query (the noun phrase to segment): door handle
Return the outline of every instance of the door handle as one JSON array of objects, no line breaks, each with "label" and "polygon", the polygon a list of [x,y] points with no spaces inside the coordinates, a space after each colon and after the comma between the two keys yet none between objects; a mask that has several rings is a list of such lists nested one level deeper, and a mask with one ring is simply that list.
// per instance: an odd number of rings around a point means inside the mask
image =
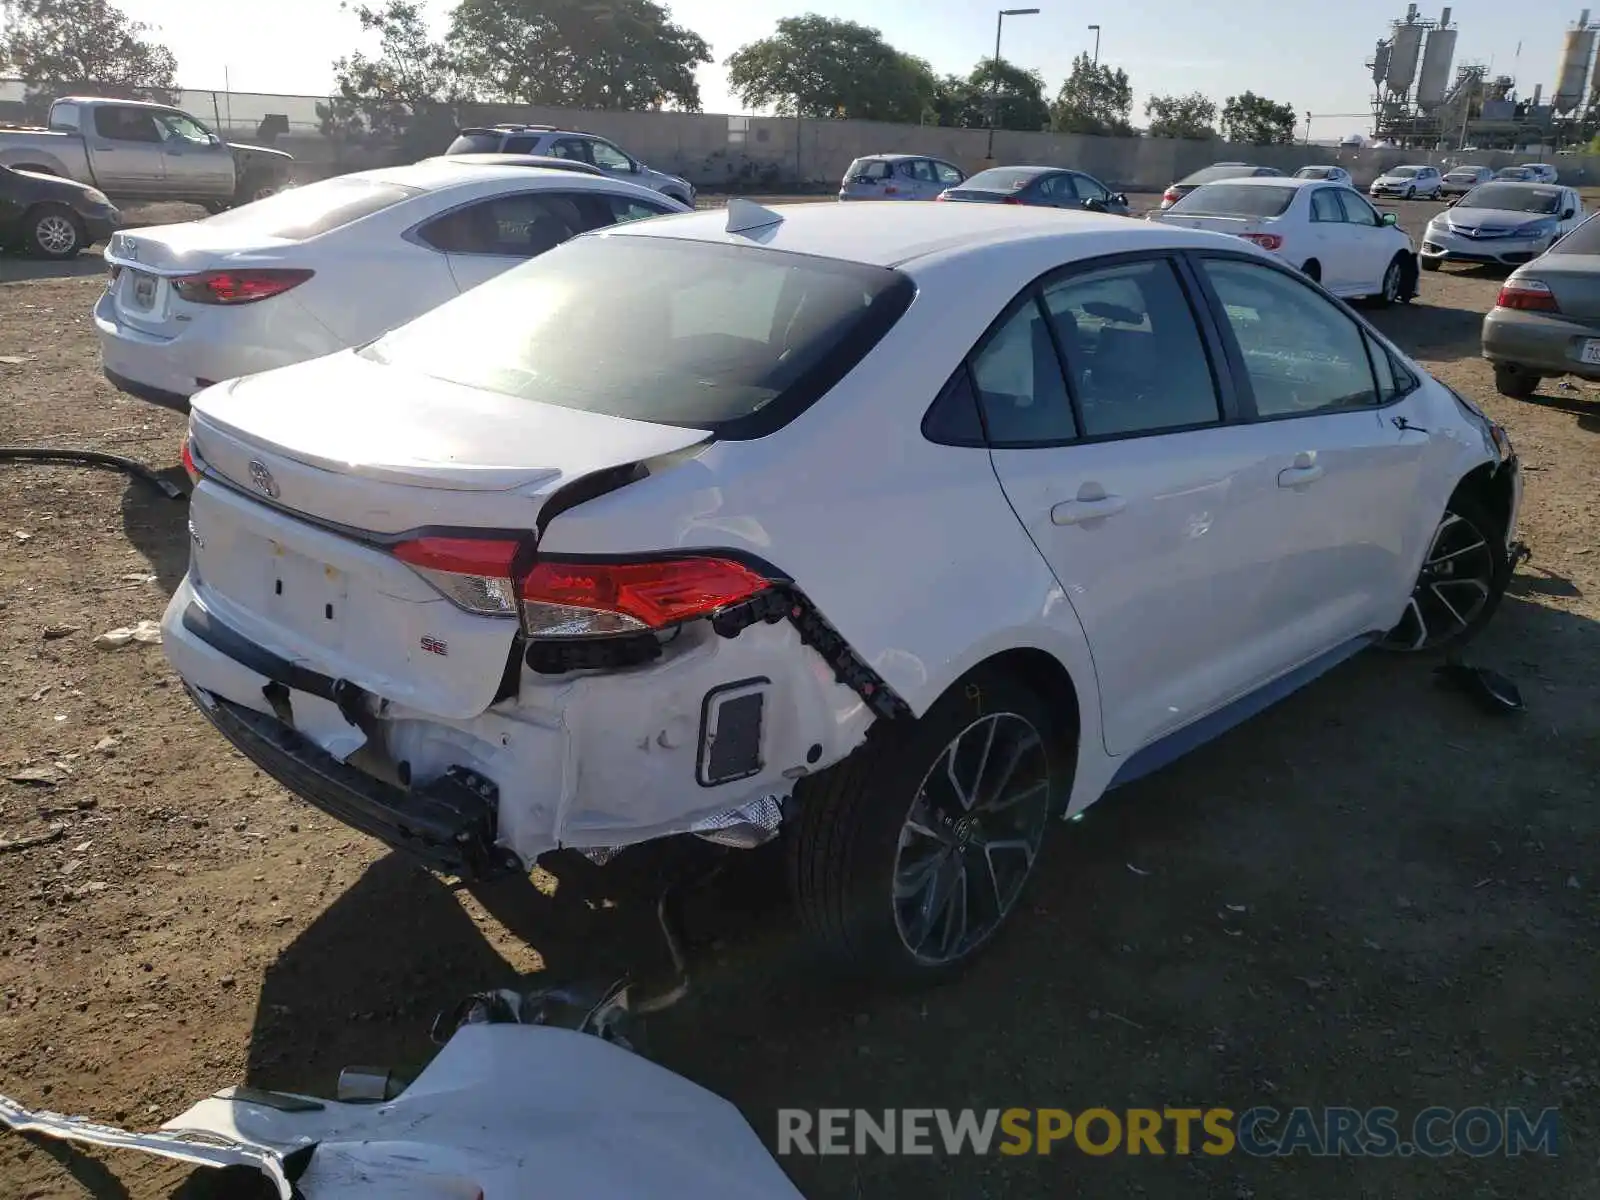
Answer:
[{"label": "door handle", "polygon": [[1075,499],[1058,503],[1051,508],[1051,521],[1057,525],[1073,525],[1110,516],[1120,512],[1126,507],[1126,500],[1120,496],[1107,494],[1102,486],[1094,483],[1086,483],[1081,487]]},{"label": "door handle", "polygon": [[1324,470],[1316,461],[1316,453],[1307,451],[1296,454],[1291,466],[1278,473],[1278,487],[1287,489],[1298,488],[1314,482],[1323,476]]}]

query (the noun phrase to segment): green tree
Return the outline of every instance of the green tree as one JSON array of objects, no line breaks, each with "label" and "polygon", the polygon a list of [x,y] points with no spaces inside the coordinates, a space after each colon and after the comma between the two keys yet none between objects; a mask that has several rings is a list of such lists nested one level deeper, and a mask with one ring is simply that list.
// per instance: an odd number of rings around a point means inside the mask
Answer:
[{"label": "green tree", "polygon": [[6,28],[0,34],[0,73],[13,74],[26,81],[25,105],[35,116],[56,96],[82,91],[127,98],[152,98],[172,103],[176,90],[176,60],[170,49],[146,36],[156,31],[148,24],[133,21],[108,0],[0,0],[0,12]]},{"label": "green tree", "polygon": [[1038,72],[1020,68],[1002,59],[997,66],[993,58],[985,58],[966,76],[948,75],[937,80],[932,105],[938,124],[951,127],[980,129],[988,127],[992,113],[997,115],[996,128],[1032,131],[1043,129],[1049,121],[1049,107],[1044,98],[1044,81]]},{"label": "green tree", "polygon": [[1217,137],[1213,124],[1217,115],[1217,105],[1197,91],[1183,96],[1154,96],[1145,103],[1145,114],[1148,121],[1147,133],[1149,137],[1203,140]]},{"label": "green tree", "polygon": [[700,35],[671,21],[669,8],[647,0],[462,0],[452,15],[449,40],[456,53],[460,70],[482,92],[498,100],[589,109],[701,111],[695,68],[712,60],[709,45]]},{"label": "green tree", "polygon": [[407,159],[439,152],[456,131],[458,106],[470,96],[451,52],[431,38],[419,0],[388,0],[380,6],[342,3],[341,9],[353,13],[364,32],[378,34],[378,54],[374,57],[359,52],[339,59],[333,65],[338,94],[330,103],[317,105],[320,130],[337,143],[396,146]]},{"label": "green tree", "polygon": [[1242,95],[1228,97],[1221,114],[1222,131],[1228,140],[1259,145],[1294,143],[1297,115],[1292,105],[1276,103],[1246,90]]},{"label": "green tree", "polygon": [[772,109],[781,115],[863,119],[918,123],[934,105],[938,84],[927,62],[894,49],[877,30],[855,22],[808,14],[778,20],[775,35],[743,45],[725,60],[729,85],[746,106]]},{"label": "green tree", "polygon": [[1087,54],[1079,53],[1050,110],[1050,126],[1057,132],[1115,136],[1128,136],[1133,132],[1130,120],[1133,101],[1131,85],[1126,71],[1094,63]]}]

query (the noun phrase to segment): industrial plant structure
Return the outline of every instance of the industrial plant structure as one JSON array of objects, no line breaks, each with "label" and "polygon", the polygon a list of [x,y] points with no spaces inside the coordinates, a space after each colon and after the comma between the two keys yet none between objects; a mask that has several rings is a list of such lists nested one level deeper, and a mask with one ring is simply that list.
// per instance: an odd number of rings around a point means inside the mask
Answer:
[{"label": "industrial plant structure", "polygon": [[1444,8],[1438,21],[1418,17],[1418,6],[1412,3],[1403,18],[1392,21],[1388,38],[1379,41],[1368,65],[1375,90],[1373,102],[1375,139],[1406,147],[1445,150],[1473,147],[1484,149],[1516,149],[1535,146],[1561,147],[1587,142],[1600,132],[1600,74],[1593,71],[1596,47],[1600,42],[1600,23],[1591,23],[1588,8],[1566,33],[1559,75],[1550,102],[1541,102],[1543,84],[1534,86],[1530,100],[1519,99],[1515,78],[1507,75],[1491,76],[1483,62],[1454,62],[1458,31],[1451,21],[1451,8]]}]

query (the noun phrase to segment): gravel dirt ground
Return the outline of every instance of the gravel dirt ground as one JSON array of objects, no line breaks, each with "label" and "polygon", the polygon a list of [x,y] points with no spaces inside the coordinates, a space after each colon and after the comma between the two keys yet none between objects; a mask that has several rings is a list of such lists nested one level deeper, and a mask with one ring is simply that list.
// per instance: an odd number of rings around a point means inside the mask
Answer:
[{"label": "gravel dirt ground", "polygon": [[[1600,1193],[1600,815],[1600,500],[1600,389],[1551,382],[1525,404],[1496,397],[1476,339],[1498,282],[1490,271],[1424,275],[1419,302],[1374,316],[1405,348],[1507,425],[1529,472],[1522,530],[1534,553],[1474,656],[1520,681],[1529,712],[1498,721],[1433,683],[1426,664],[1365,654],[1225,738],[1058,828],[1022,918],[961,981],[914,996],[863,995],[818,978],[800,951],[764,854],[752,855],[690,913],[697,991],[650,1028],[656,1057],[735,1102],[771,1146],[779,1108],[1395,1106],[1406,1117],[1429,1105],[1560,1108],[1558,1156],[1361,1160],[1127,1155],[784,1159],[808,1197],[990,1197],[1056,1194],[1193,1198],[1592,1197]],[[0,1090],[26,1102],[148,1128],[228,1082],[328,1093],[342,1065],[425,1060],[430,1016],[466,993],[542,970],[560,978],[655,956],[639,867],[557,871],[557,887],[457,891],[288,797],[223,743],[189,706],[156,646],[94,647],[96,634],[158,616],[185,566],[185,507],[113,472],[0,464],[0,839]],[[88,256],[63,268],[0,259],[0,442],[118,450],[177,476],[181,416],[120,396],[102,381],[89,313],[102,269]],[[11,1199],[202,1197],[208,1182],[129,1154],[87,1155],[0,1137],[0,1194]],[[1436,205],[1401,204],[1403,223],[1415,237]]]}]

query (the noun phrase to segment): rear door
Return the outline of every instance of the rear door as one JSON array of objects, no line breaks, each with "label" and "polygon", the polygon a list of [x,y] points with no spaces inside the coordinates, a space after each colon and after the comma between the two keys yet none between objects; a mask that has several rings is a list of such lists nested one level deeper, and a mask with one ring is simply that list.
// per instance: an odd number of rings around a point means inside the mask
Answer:
[{"label": "rear door", "polygon": [[506,193],[466,204],[429,221],[416,232],[418,240],[445,254],[458,289],[463,292],[585,231],[613,223],[614,217],[609,205],[593,193],[545,190]]},{"label": "rear door", "polygon": [[1071,174],[1062,172],[1042,176],[1027,190],[1032,196],[1038,198],[1032,202],[1060,208],[1078,208],[1080,203]]},{"label": "rear door", "polygon": [[105,190],[133,197],[159,197],[167,194],[163,139],[151,111],[140,107],[108,104],[91,108],[92,130],[84,131],[96,183]]},{"label": "rear door", "polygon": [[1247,423],[1234,432],[1250,445],[1263,470],[1241,489],[1251,494],[1259,550],[1257,586],[1250,600],[1253,623],[1278,660],[1297,665],[1370,631],[1387,629],[1409,589],[1406,516],[1414,512],[1426,435],[1400,431],[1387,419],[1365,332],[1345,310],[1316,291],[1296,274],[1259,261],[1205,254],[1194,259],[1226,337]]},{"label": "rear door", "polygon": [[1134,255],[1067,268],[1019,297],[970,359],[971,382],[982,405],[995,470],[1010,502],[1059,580],[1089,639],[1099,681],[1106,751],[1127,754],[1225,703],[1282,664],[1262,659],[1267,647],[1250,618],[1264,571],[1262,541],[1281,540],[1270,529],[1276,506],[1247,490],[1262,472],[1253,454],[1222,419],[1232,406],[1231,385],[1206,333],[1208,318],[1194,306],[1181,262],[1165,255]]}]

